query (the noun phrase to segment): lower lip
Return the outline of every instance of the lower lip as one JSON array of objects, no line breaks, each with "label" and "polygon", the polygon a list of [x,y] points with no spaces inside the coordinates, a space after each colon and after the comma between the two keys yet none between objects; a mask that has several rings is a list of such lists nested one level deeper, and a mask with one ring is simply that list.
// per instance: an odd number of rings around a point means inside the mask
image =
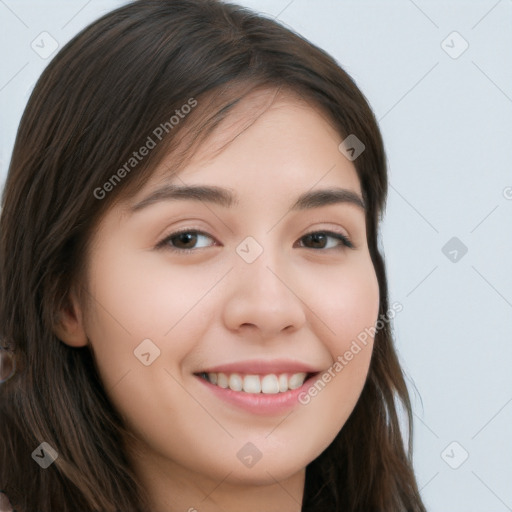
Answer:
[{"label": "lower lip", "polygon": [[304,382],[302,386],[296,389],[274,394],[256,393],[248,393],[241,391],[234,391],[229,388],[223,388],[213,384],[201,377],[196,376],[209,390],[222,400],[254,414],[277,414],[285,412],[300,404],[299,399],[299,395],[308,390],[315,375],[313,375]]}]

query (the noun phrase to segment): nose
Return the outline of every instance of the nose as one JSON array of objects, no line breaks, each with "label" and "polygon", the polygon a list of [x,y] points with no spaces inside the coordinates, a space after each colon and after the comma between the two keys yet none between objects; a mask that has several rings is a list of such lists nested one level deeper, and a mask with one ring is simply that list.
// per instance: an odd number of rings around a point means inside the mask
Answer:
[{"label": "nose", "polygon": [[255,261],[249,264],[241,259],[236,262],[235,269],[231,273],[230,288],[227,299],[224,303],[223,319],[227,328],[238,333],[254,331],[254,336],[262,340],[277,338],[282,332],[293,333],[302,327],[306,321],[306,312],[300,287],[292,268],[288,262],[271,255],[267,248]]}]

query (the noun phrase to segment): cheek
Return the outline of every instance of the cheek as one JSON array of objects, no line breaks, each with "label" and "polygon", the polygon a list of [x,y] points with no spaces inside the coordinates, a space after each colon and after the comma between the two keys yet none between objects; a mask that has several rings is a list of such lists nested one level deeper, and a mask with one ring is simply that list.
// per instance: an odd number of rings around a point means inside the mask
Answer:
[{"label": "cheek", "polygon": [[375,325],[379,310],[379,285],[370,256],[356,258],[347,265],[341,265],[336,271],[331,268],[325,272],[315,273],[315,291],[309,294],[308,304],[318,315],[325,327],[325,335],[322,340],[329,350],[333,358],[345,352],[358,335]]},{"label": "cheek", "polygon": [[[170,264],[160,255],[152,259],[144,252],[126,254],[105,247],[102,258],[97,259],[90,271],[90,292],[93,298],[93,312],[86,322],[87,334],[91,342],[102,377],[107,387],[113,385],[129,371],[139,372],[142,366],[147,374],[149,370],[155,372],[159,366],[177,367],[198,341],[212,318],[213,310],[203,307],[209,303],[207,295],[227,270],[220,268],[198,273]],[[156,362],[146,369],[138,358],[139,346],[147,347],[143,353],[150,352],[150,359]]]},{"label": "cheek", "polygon": [[322,342],[329,351],[333,364],[316,378],[309,389],[300,396],[299,400],[310,417],[315,417],[315,425],[323,425],[325,446],[329,444],[343,426],[355,406],[366,380],[372,354],[374,329],[379,310],[379,284],[369,255],[350,265],[350,270],[340,267],[339,272],[331,272],[326,276],[319,275],[317,281],[319,285],[323,282],[323,286],[316,289],[316,293],[312,294],[308,305],[317,313],[323,324]]}]

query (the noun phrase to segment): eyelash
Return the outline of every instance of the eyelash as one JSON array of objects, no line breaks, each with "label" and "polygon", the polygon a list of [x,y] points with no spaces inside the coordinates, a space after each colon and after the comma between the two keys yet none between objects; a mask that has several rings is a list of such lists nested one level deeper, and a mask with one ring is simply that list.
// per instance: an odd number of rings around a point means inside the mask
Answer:
[{"label": "eyelash", "polygon": [[[175,253],[188,254],[199,250],[195,248],[191,249],[181,249],[172,247],[169,243],[172,239],[182,234],[193,234],[205,236],[214,239],[210,235],[202,231],[193,229],[185,229],[173,233],[163,239],[157,243],[156,248],[161,249],[168,250]],[[302,239],[313,234],[323,234],[336,239],[342,242],[342,246],[339,246],[333,249],[355,248],[353,244],[347,236],[333,231],[325,230],[319,230],[307,233],[300,238]],[[307,248],[315,251],[324,250],[329,250],[334,248],[324,249]]]}]

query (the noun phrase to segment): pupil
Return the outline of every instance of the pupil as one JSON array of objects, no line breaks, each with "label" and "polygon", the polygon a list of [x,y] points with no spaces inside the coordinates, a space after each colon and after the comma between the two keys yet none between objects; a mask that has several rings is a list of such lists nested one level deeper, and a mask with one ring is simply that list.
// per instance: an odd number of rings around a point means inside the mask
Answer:
[{"label": "pupil", "polygon": [[325,234],[321,233],[315,233],[309,236],[312,240],[314,246],[317,247],[323,247],[325,242]]},{"label": "pupil", "polygon": [[[183,233],[179,235],[178,234],[178,238],[179,244],[183,243],[185,245],[194,245],[195,240],[197,237],[197,235],[189,233]],[[192,242],[192,244],[189,243]]]}]

